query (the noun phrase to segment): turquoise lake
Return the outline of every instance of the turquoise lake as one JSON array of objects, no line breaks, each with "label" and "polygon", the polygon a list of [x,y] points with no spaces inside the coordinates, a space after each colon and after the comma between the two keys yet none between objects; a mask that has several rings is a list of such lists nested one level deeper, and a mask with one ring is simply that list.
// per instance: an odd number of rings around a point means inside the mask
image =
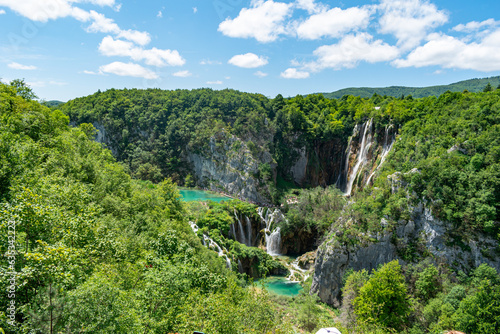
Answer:
[{"label": "turquoise lake", "polygon": [[179,189],[183,201],[204,201],[211,200],[216,202],[227,201],[225,200],[230,200],[230,198],[225,196],[219,195],[218,194],[206,191],[190,189]]},{"label": "turquoise lake", "polygon": [[[288,280],[284,277],[271,276],[266,279],[265,286],[269,292],[279,295],[286,296],[291,296],[289,297],[297,296],[302,289],[303,289],[301,285],[297,282],[293,282]],[[255,283],[259,286],[262,286],[263,284],[261,280],[260,280]]]}]

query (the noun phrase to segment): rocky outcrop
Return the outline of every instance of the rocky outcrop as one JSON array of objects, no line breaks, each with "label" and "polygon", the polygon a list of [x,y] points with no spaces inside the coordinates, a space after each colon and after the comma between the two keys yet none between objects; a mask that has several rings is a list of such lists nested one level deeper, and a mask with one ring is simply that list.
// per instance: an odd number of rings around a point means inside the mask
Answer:
[{"label": "rocky outcrop", "polygon": [[271,167],[273,174],[276,167],[270,153],[266,151],[261,151],[256,158],[250,150],[245,142],[238,138],[223,132],[216,137],[210,137],[208,150],[198,153],[192,152],[188,152],[186,159],[192,167],[198,185],[217,191],[224,191],[236,197],[258,203],[269,203],[268,193],[260,186],[258,177],[259,173],[259,165],[267,163]]},{"label": "rocky outcrop", "polygon": [[[362,242],[355,246],[343,244],[337,241],[338,236],[334,233],[318,249],[311,292],[317,294],[323,302],[333,305],[339,305],[342,286],[342,278],[349,269],[359,270],[364,269],[371,270],[382,264],[398,259],[401,263],[405,263],[404,251],[410,249],[410,245],[417,246],[412,248],[418,253],[418,249],[424,250],[418,256],[430,256],[435,262],[447,264],[452,269],[467,272],[485,262],[500,271],[500,259],[497,254],[498,250],[498,245],[495,239],[481,233],[462,233],[460,237],[454,235],[455,227],[450,223],[444,222],[434,217],[429,209],[421,204],[411,209],[411,219],[407,221],[400,221],[394,230],[369,236],[368,243]],[[381,226],[387,225],[386,219],[381,219]],[[338,235],[342,234],[337,230]]]}]

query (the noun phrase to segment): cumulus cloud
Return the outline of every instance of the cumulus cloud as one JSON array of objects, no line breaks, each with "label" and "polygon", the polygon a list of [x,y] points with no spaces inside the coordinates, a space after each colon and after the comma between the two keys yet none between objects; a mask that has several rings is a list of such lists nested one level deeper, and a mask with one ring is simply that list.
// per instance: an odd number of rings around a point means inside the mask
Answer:
[{"label": "cumulus cloud", "polygon": [[6,14],[5,10],[1,9],[0,10],[0,15],[5,14]]},{"label": "cumulus cloud", "polygon": [[16,62],[13,62],[6,65],[10,68],[18,70],[33,70],[37,69],[37,67],[32,65],[26,65],[20,64]]},{"label": "cumulus cloud", "polygon": [[149,33],[132,30],[123,30],[111,19],[105,17],[104,15],[91,10],[90,13],[90,17],[93,21],[91,25],[87,29],[88,32],[113,33],[118,37],[127,39],[136,43],[140,45],[144,45],[148,44],[151,40]]},{"label": "cumulus cloud", "polygon": [[496,21],[493,19],[489,19],[481,22],[473,21],[466,24],[460,24],[454,27],[453,29],[454,31],[463,32],[474,32],[480,30],[484,28],[491,28],[500,25],[500,22]]},{"label": "cumulus cloud", "polygon": [[343,10],[339,8],[334,8],[311,16],[297,26],[296,31],[299,38],[308,39],[317,39],[325,36],[337,38],[350,31],[367,27],[369,23],[372,10],[366,6],[361,8],[353,7]]},{"label": "cumulus cloud", "polygon": [[228,18],[219,25],[218,30],[226,36],[240,38],[254,38],[258,41],[264,43],[275,41],[281,35],[286,33],[284,23],[285,19],[291,15],[293,4],[282,3],[271,0],[266,1],[262,0],[252,0],[250,8],[243,8],[237,17],[233,19]]},{"label": "cumulus cloud", "polygon": [[247,54],[237,55],[234,56],[227,62],[232,65],[244,68],[255,68],[263,66],[269,63],[268,62],[268,61],[265,57],[256,55],[257,54],[249,53],[245,53]]},{"label": "cumulus cloud", "polygon": [[207,81],[206,83],[210,85],[222,85],[223,83],[223,82],[219,80],[217,81]]},{"label": "cumulus cloud", "polygon": [[188,77],[192,75],[193,74],[188,71],[189,70],[185,70],[183,71],[179,71],[172,74],[173,76],[180,77]]},{"label": "cumulus cloud", "polygon": [[261,71],[258,71],[254,73],[254,75],[260,77],[260,78],[264,78],[264,77],[268,76],[268,73],[265,73]]},{"label": "cumulus cloud", "polygon": [[160,10],[157,15],[157,18],[162,18],[163,16],[163,14],[161,10]]},{"label": "cumulus cloud", "polygon": [[373,40],[373,37],[367,33],[362,33],[355,35],[347,35],[337,44],[321,46],[314,51],[314,55],[319,59],[306,65],[314,71],[318,71],[326,68],[330,68],[338,70],[342,68],[352,68],[362,61],[373,63],[393,60],[399,55],[399,51],[397,47],[389,45],[381,40]]},{"label": "cumulus cloud", "polygon": [[395,60],[393,63],[396,67],[411,67],[440,66],[444,68],[448,68],[472,70],[487,72],[500,70],[500,29],[499,29],[487,35],[479,41],[470,42],[466,42],[455,37],[449,36],[444,34],[436,33],[430,35],[426,44],[415,49],[404,59]]},{"label": "cumulus cloud", "polygon": [[282,78],[289,79],[305,79],[309,77],[310,75],[310,73],[305,71],[300,71],[295,68],[289,68],[280,74]]},{"label": "cumulus cloud", "polygon": [[314,0],[297,0],[295,4],[297,8],[305,10],[310,14],[318,13],[325,10],[328,7],[323,4],[314,2],[316,1]]},{"label": "cumulus cloud", "polygon": [[181,56],[177,50],[172,50],[166,49],[166,50],[154,48],[150,49],[145,49],[136,46],[131,42],[115,39],[110,36],[105,36],[99,46],[99,51],[106,56],[118,56],[129,57],[136,61],[143,61],[148,65],[161,67],[166,66],[181,66],[185,64],[185,60]]},{"label": "cumulus cloud", "polygon": [[154,72],[141,66],[141,65],[129,62],[129,63],[118,62],[114,62],[106,65],[100,66],[99,71],[101,73],[108,73],[117,75],[121,76],[125,76],[138,77],[148,79],[157,79],[158,75]]},{"label": "cumulus cloud", "polygon": [[448,16],[446,12],[438,9],[435,5],[425,0],[382,0],[378,8],[383,13],[379,21],[381,33],[394,35],[398,40],[398,45],[405,50],[411,49],[419,45],[422,40],[426,37],[430,30],[444,24],[448,21]]}]

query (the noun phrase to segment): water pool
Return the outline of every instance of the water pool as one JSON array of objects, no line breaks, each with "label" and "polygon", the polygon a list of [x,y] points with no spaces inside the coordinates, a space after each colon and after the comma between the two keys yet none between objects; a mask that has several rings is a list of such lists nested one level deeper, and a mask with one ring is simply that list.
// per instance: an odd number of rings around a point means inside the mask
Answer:
[{"label": "water pool", "polygon": [[225,200],[230,200],[231,198],[211,192],[199,190],[189,189],[179,189],[180,195],[181,193],[182,200],[187,202],[192,201],[204,201],[211,200],[216,202],[227,201]]},{"label": "water pool", "polygon": [[[265,286],[269,292],[279,295],[286,296],[291,296],[289,297],[297,296],[303,288],[298,282],[293,282],[286,279],[285,277],[269,276],[265,281]],[[261,286],[264,284],[262,279],[256,282],[257,286]]]}]

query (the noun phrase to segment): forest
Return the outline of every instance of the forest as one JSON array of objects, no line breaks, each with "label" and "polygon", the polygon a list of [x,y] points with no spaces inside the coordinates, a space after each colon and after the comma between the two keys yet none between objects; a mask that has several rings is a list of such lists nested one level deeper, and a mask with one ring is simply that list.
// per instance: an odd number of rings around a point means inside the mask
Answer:
[{"label": "forest", "polygon": [[[0,297],[0,328],[6,333],[222,333],[314,333],[322,327],[336,327],[343,333],[441,333],[456,329],[468,334],[500,332],[500,275],[494,265],[500,257],[500,90],[487,85],[481,92],[450,92],[421,98],[384,96],[327,98],[322,95],[271,98],[232,90],[209,90],[112,89],[52,106],[40,105],[33,91],[21,80],[0,84],[0,245],[2,253],[0,283],[4,292]],[[301,252],[320,252],[332,244],[351,249],[378,242],[377,235],[387,235],[397,251],[397,259],[372,268],[349,268],[342,277],[340,305],[327,304],[312,290],[313,276],[303,279],[303,291],[296,297],[276,296],[253,282],[274,272],[287,272],[282,263],[261,248],[247,246],[231,236],[231,226],[237,223],[238,215],[257,222],[259,206],[279,208],[286,219],[279,221],[284,247],[301,240]],[[187,203],[181,200],[179,186],[206,187],[206,182],[186,160],[189,154],[248,152],[259,167],[251,173],[266,203],[235,200],[218,203]],[[325,148],[348,147],[355,129],[373,119],[375,148],[384,140],[378,134],[391,125],[398,133],[384,165],[374,153],[373,183],[354,180],[354,192],[347,197],[335,184],[342,171],[325,171],[331,160],[323,156]],[[416,206],[424,205],[434,217],[450,225],[447,242],[469,253],[471,236],[479,235],[494,241],[494,248],[479,250],[488,263],[473,263],[461,269],[432,254],[421,237],[405,243],[398,237],[397,228],[411,220]],[[291,171],[305,148],[310,168],[299,185]],[[223,247],[223,257],[203,244],[206,237]],[[252,272],[239,270],[238,261],[248,265]],[[199,228],[194,234],[190,221]],[[400,175],[397,186],[391,180]]]}]

